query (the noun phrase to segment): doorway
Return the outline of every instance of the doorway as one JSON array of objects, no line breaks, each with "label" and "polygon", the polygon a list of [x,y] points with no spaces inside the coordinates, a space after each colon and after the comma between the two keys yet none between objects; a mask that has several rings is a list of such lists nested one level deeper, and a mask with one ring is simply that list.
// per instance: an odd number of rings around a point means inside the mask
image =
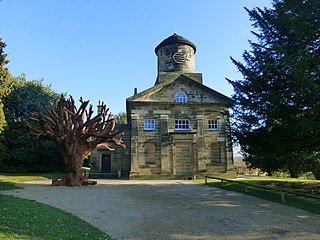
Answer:
[{"label": "doorway", "polygon": [[104,173],[111,173],[111,155],[109,154],[102,154],[101,159],[101,172]]}]

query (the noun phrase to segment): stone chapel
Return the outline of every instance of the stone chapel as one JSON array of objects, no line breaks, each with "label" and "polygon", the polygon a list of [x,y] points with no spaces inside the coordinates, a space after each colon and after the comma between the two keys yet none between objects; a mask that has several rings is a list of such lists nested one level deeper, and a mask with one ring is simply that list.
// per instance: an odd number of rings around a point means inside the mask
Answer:
[{"label": "stone chapel", "polygon": [[155,49],[158,61],[158,74],[154,86],[138,93],[135,88],[134,95],[126,99],[126,109],[128,124],[116,126],[125,130],[124,141],[127,147],[126,149],[118,148],[113,152],[109,152],[104,149],[95,149],[92,153],[93,173],[99,173],[133,178],[137,176],[160,175],[170,178],[191,178],[198,174],[207,174],[227,171],[233,168],[232,146],[230,137],[229,114],[230,98],[204,85],[201,73],[195,73],[195,59],[196,47],[193,43],[177,34],[174,34],[161,42]]}]

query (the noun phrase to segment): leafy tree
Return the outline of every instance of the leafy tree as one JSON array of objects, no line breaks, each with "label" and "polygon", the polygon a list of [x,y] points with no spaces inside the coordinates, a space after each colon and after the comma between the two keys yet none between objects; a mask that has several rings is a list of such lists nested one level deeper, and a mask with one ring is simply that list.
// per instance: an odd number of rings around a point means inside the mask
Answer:
[{"label": "leafy tree", "polygon": [[[3,98],[9,94],[12,85],[13,79],[6,66],[9,62],[6,58],[7,58],[7,54],[4,53],[5,44],[0,37],[0,135],[4,128],[6,125],[5,115],[3,109]],[[5,148],[3,144],[3,137],[1,134],[0,137],[0,161],[3,160],[5,153]]]},{"label": "leafy tree", "polygon": [[126,124],[127,122],[127,116],[125,112],[119,112],[119,113],[115,115],[115,122],[118,124]]},{"label": "leafy tree", "polygon": [[31,81],[27,81],[25,75],[22,75],[14,80],[12,90],[8,96],[4,98],[4,102],[5,116],[7,120],[7,126],[3,134],[5,147],[6,149],[5,160],[0,161],[0,169],[8,171],[44,171],[61,169],[63,165],[62,157],[56,145],[53,141],[45,140],[37,140],[32,137],[26,127],[26,120],[30,118],[30,113],[34,111],[47,112],[47,109],[57,103],[60,95],[56,93],[48,86],[44,85],[42,81],[35,80]]},{"label": "leafy tree", "polygon": [[4,53],[5,43],[1,41],[3,40],[0,38],[0,132],[2,132],[6,124],[5,122],[5,118],[3,110],[3,98],[7,96],[10,92],[13,82],[13,78],[6,67],[6,66],[9,62],[10,61],[6,59],[8,55]]},{"label": "leafy tree", "polygon": [[318,151],[319,152],[314,152],[305,156],[305,158],[304,158],[306,163],[305,167],[306,171],[311,171],[314,175],[316,179],[320,180],[320,152]]},{"label": "leafy tree", "polygon": [[235,92],[233,96],[234,104],[233,110],[234,114],[234,135],[241,145],[247,161],[254,167],[259,167],[266,170],[270,173],[274,170],[282,169],[290,171],[291,176],[296,177],[300,171],[305,171],[306,161],[318,161],[318,159],[305,156],[320,156],[314,153],[320,151],[320,19],[320,0],[273,0],[273,8],[267,9],[254,8],[252,11],[246,8],[254,27],[259,30],[253,33],[257,38],[257,42],[249,41],[252,50],[243,52],[244,63],[231,59],[243,76],[241,80],[233,80],[227,79],[232,85]]}]

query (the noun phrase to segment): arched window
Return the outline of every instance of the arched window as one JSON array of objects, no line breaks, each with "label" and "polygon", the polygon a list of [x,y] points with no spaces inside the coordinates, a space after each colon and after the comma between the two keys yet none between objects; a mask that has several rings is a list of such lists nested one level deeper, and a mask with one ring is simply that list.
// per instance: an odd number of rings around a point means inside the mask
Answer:
[{"label": "arched window", "polygon": [[186,94],[182,93],[177,93],[176,96],[176,102],[183,103],[183,102],[187,102],[187,98]]}]

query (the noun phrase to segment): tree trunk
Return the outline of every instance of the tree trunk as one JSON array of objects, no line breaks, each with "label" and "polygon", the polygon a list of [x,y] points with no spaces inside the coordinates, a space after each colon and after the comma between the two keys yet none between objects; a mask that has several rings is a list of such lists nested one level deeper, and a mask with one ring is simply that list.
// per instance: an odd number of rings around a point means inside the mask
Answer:
[{"label": "tree trunk", "polygon": [[59,180],[56,179],[52,180],[52,185],[55,186],[71,186],[69,187],[79,186],[94,185],[98,182],[88,180],[82,170],[83,161],[87,152],[82,149],[81,146],[75,150],[77,150],[77,152],[71,155],[70,155],[65,152],[62,154],[64,158],[66,165],[67,174],[63,179]]},{"label": "tree trunk", "polygon": [[89,101],[84,101],[80,98],[81,105],[78,110],[72,98],[65,100],[63,94],[56,108],[48,110],[48,114],[44,114],[39,112],[33,112],[30,120],[37,124],[27,123],[27,126],[35,137],[40,138],[45,138],[54,140],[58,145],[62,153],[66,166],[67,174],[62,180],[52,179],[52,185],[57,186],[71,186],[92,185],[98,183],[95,181],[89,181],[86,177],[82,170],[83,162],[88,153],[98,146],[101,146],[113,151],[112,145],[125,147],[121,138],[123,130],[115,130],[115,123],[112,113],[108,114],[108,109],[105,104],[100,105],[99,113],[94,117],[92,116],[93,112],[92,105],[87,109]]}]

